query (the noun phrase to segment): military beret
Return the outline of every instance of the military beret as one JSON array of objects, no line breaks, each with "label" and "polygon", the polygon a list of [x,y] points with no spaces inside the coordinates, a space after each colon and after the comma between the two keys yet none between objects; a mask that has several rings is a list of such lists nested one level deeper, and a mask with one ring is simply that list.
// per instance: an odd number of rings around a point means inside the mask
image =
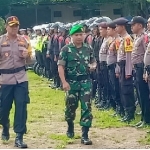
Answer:
[{"label": "military beret", "polygon": [[106,28],[107,28],[107,22],[101,22],[99,25],[99,27]]},{"label": "military beret", "polygon": [[133,17],[130,23],[132,25],[138,23],[142,24],[143,25],[147,24],[146,23],[146,19],[142,18],[144,17],[138,16],[134,16],[136,17]]},{"label": "military beret", "polygon": [[122,17],[120,18],[118,18],[113,21],[116,25],[126,25],[129,21],[126,19]]},{"label": "military beret", "polygon": [[112,21],[112,22],[107,23],[107,26],[114,29],[116,28],[116,26],[115,22]]},{"label": "military beret", "polygon": [[72,34],[83,32],[83,26],[79,25],[76,25],[72,27],[69,33],[70,35],[74,35]]}]

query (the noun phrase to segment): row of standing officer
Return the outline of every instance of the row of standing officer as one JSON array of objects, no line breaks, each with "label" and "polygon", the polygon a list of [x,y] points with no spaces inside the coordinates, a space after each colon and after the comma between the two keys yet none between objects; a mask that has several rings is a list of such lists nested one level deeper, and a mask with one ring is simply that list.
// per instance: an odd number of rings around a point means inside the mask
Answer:
[{"label": "row of standing officer", "polygon": [[[125,122],[129,122],[133,120],[136,108],[135,105],[135,101],[133,79],[133,71],[135,72],[134,77],[135,82],[136,80],[136,90],[138,97],[139,104],[142,112],[141,117],[141,121],[134,126],[141,127],[145,125],[149,125],[150,120],[149,116],[150,112],[149,105],[150,107],[149,94],[149,62],[149,33],[145,31],[145,27],[146,23],[145,19],[139,16],[135,16],[130,23],[124,18],[120,18],[116,19],[109,23],[103,22],[98,25],[93,25],[93,29],[100,32],[100,36],[95,36],[98,40],[98,46],[96,47],[93,46],[97,60],[98,65],[97,70],[98,95],[98,104],[101,105],[97,107],[103,107],[107,104],[111,105],[115,109],[116,113],[115,115],[118,114],[122,117],[121,121]],[[134,39],[128,34],[127,29],[129,24],[131,25],[131,29],[134,35]]]}]

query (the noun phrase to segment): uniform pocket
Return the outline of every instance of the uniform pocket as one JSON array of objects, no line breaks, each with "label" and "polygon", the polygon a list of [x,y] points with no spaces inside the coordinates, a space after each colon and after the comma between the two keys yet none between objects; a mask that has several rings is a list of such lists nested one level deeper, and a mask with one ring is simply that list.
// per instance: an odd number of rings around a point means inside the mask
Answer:
[{"label": "uniform pocket", "polygon": [[2,48],[1,55],[2,59],[6,59],[5,60],[10,58],[12,54],[11,49],[4,48],[6,49]]}]

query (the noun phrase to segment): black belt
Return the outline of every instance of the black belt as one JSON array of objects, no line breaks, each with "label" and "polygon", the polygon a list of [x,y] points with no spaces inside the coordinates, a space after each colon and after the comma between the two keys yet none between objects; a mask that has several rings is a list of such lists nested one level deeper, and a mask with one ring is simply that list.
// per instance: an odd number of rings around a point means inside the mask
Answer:
[{"label": "black belt", "polygon": [[22,67],[17,68],[13,69],[15,68],[7,69],[0,69],[0,74],[12,74],[17,73],[23,70],[27,71],[26,70],[26,67],[24,66]]},{"label": "black belt", "polygon": [[121,60],[121,61],[117,63],[120,67],[123,66],[121,67],[125,66],[126,62],[125,60]]},{"label": "black belt", "polygon": [[144,67],[144,63],[137,63],[139,64],[134,64],[134,68],[143,68]]},{"label": "black belt", "polygon": [[78,76],[70,75],[65,78],[69,80],[79,81],[86,80],[90,79],[90,76],[88,75],[80,75]]}]

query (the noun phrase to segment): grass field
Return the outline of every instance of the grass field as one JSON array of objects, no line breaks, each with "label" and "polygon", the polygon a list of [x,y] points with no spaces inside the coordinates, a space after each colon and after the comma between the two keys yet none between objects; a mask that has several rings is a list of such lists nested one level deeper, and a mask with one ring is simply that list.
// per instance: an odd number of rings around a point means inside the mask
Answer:
[{"label": "grass field", "polygon": [[[49,82],[45,79],[41,78],[36,75],[30,70],[28,74],[29,76],[29,85],[31,102],[28,106],[28,124],[27,122],[28,130],[27,135],[25,135],[25,141],[29,146],[29,148],[87,148],[80,144],[81,130],[79,125],[80,115],[80,106],[77,112],[77,116],[75,122],[75,132],[76,134],[74,139],[68,139],[65,134],[67,126],[64,120],[64,96],[65,96],[63,91],[53,90],[48,87]],[[117,119],[119,118],[113,118],[110,116],[113,112],[112,110],[108,111],[99,111],[93,106],[93,116],[94,116],[92,129],[90,131],[90,136],[92,139],[94,144],[88,148],[148,148],[150,143],[150,135],[145,133],[148,130],[150,130],[150,127],[138,130],[130,126],[136,123],[140,120],[140,117],[136,117],[136,120],[129,125],[124,123],[120,123]],[[13,144],[15,135],[12,130],[13,122],[13,117],[14,105],[10,115],[11,123],[11,138],[9,142],[5,143],[0,142],[0,148],[13,148]]]}]

